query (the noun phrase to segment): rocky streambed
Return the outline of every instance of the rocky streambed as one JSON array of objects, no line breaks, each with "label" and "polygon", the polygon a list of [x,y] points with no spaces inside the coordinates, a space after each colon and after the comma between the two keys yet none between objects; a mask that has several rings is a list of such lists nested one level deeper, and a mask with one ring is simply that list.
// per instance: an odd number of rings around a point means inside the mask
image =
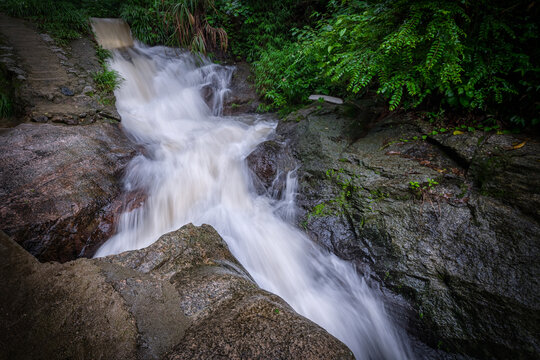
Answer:
[{"label": "rocky streambed", "polygon": [[388,114],[372,100],[354,105],[315,104],[291,114],[279,124],[276,138],[260,145],[248,160],[259,179],[259,191],[280,194],[285,181],[279,175],[298,167],[299,192],[297,198],[300,208],[299,223],[315,241],[341,257],[356,263],[360,271],[391,293],[400,294],[401,300],[388,296],[396,317],[407,324],[408,330],[436,348],[480,358],[515,359],[532,359],[540,354],[539,325],[539,265],[540,145],[537,140],[511,135],[498,135],[493,132],[445,132],[432,135],[429,125],[406,114]]},{"label": "rocky streambed", "polygon": [[152,245],[144,249],[98,259],[81,259],[61,264],[56,262],[40,263],[18,245],[4,235],[0,235],[0,253],[4,260],[1,266],[0,318],[2,327],[0,359],[55,359],[78,358],[105,359],[173,359],[216,358],[239,359],[252,358],[353,359],[352,354],[348,348],[317,325],[295,313],[282,299],[260,289],[230,253],[226,244],[212,227],[187,225],[177,231],[164,235]]},{"label": "rocky streambed", "polygon": [[[73,45],[75,52],[49,50],[68,58],[67,66],[74,66],[66,78],[79,95],[65,95],[53,83],[54,96],[32,92],[29,84],[23,84],[18,98],[24,111],[17,127],[4,129],[0,135],[0,219],[1,229],[0,250],[4,259],[0,273],[3,288],[0,292],[0,358],[40,359],[81,357],[101,359],[208,358],[351,358],[350,350],[320,327],[295,313],[283,300],[258,288],[211,226],[188,226],[163,236],[150,247],[100,259],[87,259],[114,231],[121,210],[137,208],[144,200],[144,194],[124,192],[121,181],[128,161],[140,153],[124,135],[111,110],[97,104],[83,90],[92,81],[78,64],[94,64],[95,55],[77,56],[89,50],[83,41]],[[539,143],[534,139],[480,132],[453,135],[449,132],[433,135],[427,125],[405,114],[387,114],[377,103],[367,101],[353,105],[315,104],[293,113],[279,123],[275,139],[261,144],[247,160],[256,177],[257,191],[277,197],[284,191],[287,172],[295,169],[299,183],[298,224],[319,244],[344,259],[354,262],[374,287],[381,287],[391,314],[408,331],[433,347],[423,358],[468,358],[526,359],[539,357],[539,225],[540,179]],[[252,88],[245,80],[250,71],[242,65],[233,77],[233,97],[229,98],[225,114],[254,111],[257,101]],[[26,77],[32,66],[21,62],[21,76]],[[3,59],[16,59],[22,55],[16,51]],[[75,107],[74,97],[83,102],[83,109]]]},{"label": "rocky streambed", "polygon": [[[100,259],[89,259],[100,245],[115,232],[120,212],[138,207],[145,201],[145,194],[129,192],[123,188],[122,179],[128,162],[141,152],[125,136],[113,108],[100,104],[86,88],[93,85],[90,74],[97,62],[89,39],[81,39],[64,48],[57,47],[49,36],[36,34],[31,24],[2,16],[2,62],[14,89],[12,93],[17,108],[15,116],[0,123],[0,252],[4,261],[0,267],[0,359],[49,359],[88,358],[92,359],[281,358],[323,359],[353,358],[351,351],[343,344],[311,321],[299,315],[279,297],[260,289],[229,251],[226,244],[212,227],[189,225],[163,236],[150,247]],[[245,90],[230,99],[229,113],[253,109],[254,105]]]}]

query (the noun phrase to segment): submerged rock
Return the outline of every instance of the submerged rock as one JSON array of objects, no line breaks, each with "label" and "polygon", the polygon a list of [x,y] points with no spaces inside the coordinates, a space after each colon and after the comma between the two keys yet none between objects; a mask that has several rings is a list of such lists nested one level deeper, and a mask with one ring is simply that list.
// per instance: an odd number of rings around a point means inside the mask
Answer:
[{"label": "submerged rock", "polygon": [[82,256],[91,256],[104,241],[113,234],[116,218],[124,203],[130,200],[122,198],[120,181],[125,166],[137,151],[116,125],[105,123],[74,127],[29,123],[0,134],[0,199],[0,228],[41,261],[55,260],[62,262]]},{"label": "submerged rock", "polygon": [[[373,121],[382,117],[374,104],[365,103],[353,107],[316,104],[292,114],[278,126],[278,141],[284,141],[301,166],[298,171],[300,216],[299,222],[313,239],[341,257],[371,269],[380,282],[407,298],[417,311],[416,317],[408,319],[410,330],[435,347],[483,358],[533,358],[540,355],[539,325],[540,321],[539,251],[540,165],[540,145],[532,140],[523,147],[514,146],[523,140],[512,136],[483,133],[429,137],[423,142],[421,128],[410,118],[391,115],[378,122]],[[279,157],[271,158],[276,151],[267,152],[265,164],[274,164]],[[253,166],[256,172],[264,174],[266,170]]]},{"label": "submerged rock", "polygon": [[229,359],[247,358],[352,359],[352,354],[348,348],[317,325],[297,314],[280,298],[259,288],[229,251],[226,244],[212,227],[205,225],[199,227],[188,225],[176,231],[166,234],[147,248],[98,259],[81,259],[63,264],[54,263],[40,264],[14,242],[0,234],[0,256],[5,259],[1,266],[0,277],[3,287],[0,297],[0,342],[4,344],[3,353],[9,358],[25,359],[44,358],[50,359],[79,358],[104,359],[170,359],[215,358],[216,354]]}]

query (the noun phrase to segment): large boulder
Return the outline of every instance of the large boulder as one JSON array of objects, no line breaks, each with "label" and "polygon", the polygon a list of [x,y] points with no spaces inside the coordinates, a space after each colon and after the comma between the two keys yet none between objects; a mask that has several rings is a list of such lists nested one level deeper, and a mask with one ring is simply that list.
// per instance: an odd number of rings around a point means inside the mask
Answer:
[{"label": "large boulder", "polygon": [[123,206],[135,206],[141,199],[131,196],[121,195],[121,179],[127,163],[138,152],[117,126],[106,122],[99,122],[91,125],[74,127],[48,124],[22,124],[0,135],[0,224],[0,228],[41,261],[55,260],[62,262],[84,256],[92,256],[99,246],[114,233],[116,218]]},{"label": "large boulder", "polygon": [[350,350],[320,327],[296,313],[280,298],[260,289],[229,251],[226,244],[212,227],[205,225],[198,227],[188,225],[176,231],[164,235],[148,248],[97,259],[81,259],[63,264],[55,263],[41,264],[11,240],[0,234],[0,254],[3,258],[0,273],[3,289],[0,293],[0,341],[2,348],[1,359],[51,359],[79,358],[100,359],[167,359],[213,358],[217,356],[230,359],[251,358],[353,359]]},{"label": "large boulder", "polygon": [[[368,267],[382,283],[408,299],[417,311],[416,319],[410,319],[412,331],[435,347],[485,358],[532,358],[540,354],[539,248],[540,164],[538,157],[540,146],[535,140],[524,143],[520,137],[487,133],[428,135],[423,126],[408,116],[386,115],[371,103],[342,106],[318,103],[292,114],[279,124],[277,142],[283,142],[301,165],[298,171],[300,216],[299,222],[313,239],[341,257],[357,263],[360,269]],[[266,172],[254,166],[261,178]],[[278,158],[264,160],[272,165]]]}]

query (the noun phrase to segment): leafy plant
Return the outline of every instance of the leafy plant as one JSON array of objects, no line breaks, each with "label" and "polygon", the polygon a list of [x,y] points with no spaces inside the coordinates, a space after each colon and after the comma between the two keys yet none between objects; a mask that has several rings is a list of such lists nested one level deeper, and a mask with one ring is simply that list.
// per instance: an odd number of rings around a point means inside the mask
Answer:
[{"label": "leafy plant", "polygon": [[[284,103],[301,101],[318,87],[331,90],[339,96],[358,97],[372,90],[387,98],[390,110],[421,106],[443,110],[450,108],[466,111],[495,109],[501,113],[508,113],[508,108],[501,104],[515,103],[520,97],[527,103],[513,108],[514,114],[506,115],[509,120],[519,124],[538,122],[539,103],[533,99],[538,97],[539,68],[536,60],[538,56],[538,25],[534,20],[539,7],[524,1],[514,1],[510,6],[507,2],[482,0],[473,2],[465,0],[460,2],[425,0],[412,2],[406,1],[375,0],[370,2],[358,1],[331,1],[326,15],[320,17],[316,26],[295,31],[297,46],[280,47],[280,69],[285,70],[273,77],[261,91],[270,94],[267,98],[278,108]],[[289,83],[304,85],[306,71],[295,74],[295,68],[307,68],[319,73],[320,82],[315,81],[292,94],[278,81],[285,77]],[[275,63],[261,58],[259,75],[270,69]],[[302,59],[298,59],[296,48],[302,49]]]},{"label": "leafy plant", "polygon": [[174,26],[176,36],[180,45],[196,52],[205,53],[209,50],[214,50],[218,49],[217,44],[221,50],[226,51],[228,43],[228,39],[226,31],[220,27],[214,27],[208,22],[207,13],[210,9],[215,11],[214,0],[181,0],[174,3],[165,10],[166,15],[166,19],[172,19]]},{"label": "leafy plant", "polygon": [[118,88],[121,82],[121,78],[117,72],[113,70],[109,70],[106,66],[103,69],[93,74],[93,79],[96,85],[97,89],[101,92],[107,93],[111,93]]},{"label": "leafy plant", "polygon": [[418,196],[423,197],[421,198],[426,198],[427,195],[431,193],[431,191],[435,186],[439,184],[438,182],[433,179],[429,178],[427,183],[421,183],[417,181],[410,181],[409,184],[409,188]]},{"label": "leafy plant", "polygon": [[172,25],[172,20],[165,14],[165,8],[169,2],[164,3],[160,0],[146,0],[142,1],[129,1],[121,6],[119,16],[129,24],[133,35],[137,39],[142,42],[149,45],[168,44],[172,44],[172,36],[174,32]]}]

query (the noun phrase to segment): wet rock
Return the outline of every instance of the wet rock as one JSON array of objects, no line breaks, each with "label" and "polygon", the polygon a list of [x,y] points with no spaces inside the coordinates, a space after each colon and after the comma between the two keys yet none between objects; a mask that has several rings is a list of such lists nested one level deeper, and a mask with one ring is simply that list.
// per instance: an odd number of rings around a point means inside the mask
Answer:
[{"label": "wet rock", "polygon": [[255,112],[260,102],[259,97],[256,92],[253,82],[253,75],[250,68],[250,65],[246,63],[237,63],[235,66],[235,70],[232,76],[230,87],[231,91],[226,95],[224,106],[224,115],[233,115],[243,113],[250,113]]},{"label": "wet rock", "polygon": [[0,232],[0,253],[3,259],[0,268],[0,277],[2,284],[0,295],[0,341],[2,345],[1,359],[60,359],[73,358],[112,359],[116,358],[129,359],[137,359],[137,325],[121,295],[109,284],[98,266],[86,259],[64,265],[56,263],[41,264],[23,249]]},{"label": "wet rock", "polygon": [[94,88],[92,86],[88,85],[84,87],[82,91],[83,94],[86,94],[94,92]]},{"label": "wet rock", "polygon": [[55,260],[64,262],[81,256],[92,256],[99,245],[113,233],[115,217],[110,212],[117,211],[118,205],[113,205],[121,192],[120,180],[126,164],[137,152],[116,126],[104,123],[97,124],[81,127],[70,127],[47,124],[23,124],[0,135],[0,165],[3,170],[0,175],[0,228],[41,261]]},{"label": "wet rock", "polygon": [[296,161],[287,150],[286,144],[271,140],[259,144],[255,150],[248,156],[247,161],[249,167],[256,177],[254,179],[257,192],[261,194],[266,193],[279,198],[286,185],[287,174],[296,168]]},{"label": "wet rock", "polygon": [[0,278],[4,291],[0,292],[0,340],[4,345],[3,351],[9,358],[26,359],[40,358],[57,359],[72,357],[103,359],[149,359],[166,358],[173,359],[214,358],[216,353],[231,359],[246,358],[353,359],[350,350],[320,327],[296,313],[281,299],[258,288],[246,272],[229,251],[227,246],[214,229],[207,225],[199,227],[188,225],[176,231],[164,235],[147,248],[98,259],[81,259],[63,264],[54,263],[40,264],[14,242],[0,234],[0,256],[6,259],[1,265]]},{"label": "wet rock", "polygon": [[74,94],[74,92],[68,88],[66,87],[61,87],[61,89],[60,90],[63,95],[68,96],[73,96]]},{"label": "wet rock", "polygon": [[240,297],[213,316],[208,317],[203,321],[191,327],[188,334],[166,358],[172,360],[200,358],[213,358],[216,354],[229,359],[353,359],[352,352],[332,338],[322,329],[317,327],[307,319],[299,317],[295,312],[278,297],[268,294],[257,294]]},{"label": "wet rock", "polygon": [[[399,139],[421,138],[423,128],[407,117],[391,115],[369,127],[370,120],[382,117],[374,113],[368,116],[363,111],[349,112],[343,106],[312,105],[293,114],[278,126],[278,141],[286,141],[301,165],[298,171],[299,188],[300,222],[313,239],[343,258],[371,268],[384,285],[405,296],[417,311],[417,317],[409,319],[409,329],[433,346],[482,358],[534,358],[540,355],[540,340],[537,335],[540,317],[539,284],[540,266],[536,259],[540,256],[539,171],[538,155],[540,147],[535,140],[518,147],[523,140],[509,135],[473,134],[432,136],[429,141],[403,141]],[[409,182],[418,183],[418,188],[412,190]],[[429,179],[439,183],[429,186]]]},{"label": "wet rock", "polygon": [[47,116],[43,115],[38,115],[40,116],[34,116],[30,119],[34,122],[40,123],[44,123],[48,122],[49,118]]}]

